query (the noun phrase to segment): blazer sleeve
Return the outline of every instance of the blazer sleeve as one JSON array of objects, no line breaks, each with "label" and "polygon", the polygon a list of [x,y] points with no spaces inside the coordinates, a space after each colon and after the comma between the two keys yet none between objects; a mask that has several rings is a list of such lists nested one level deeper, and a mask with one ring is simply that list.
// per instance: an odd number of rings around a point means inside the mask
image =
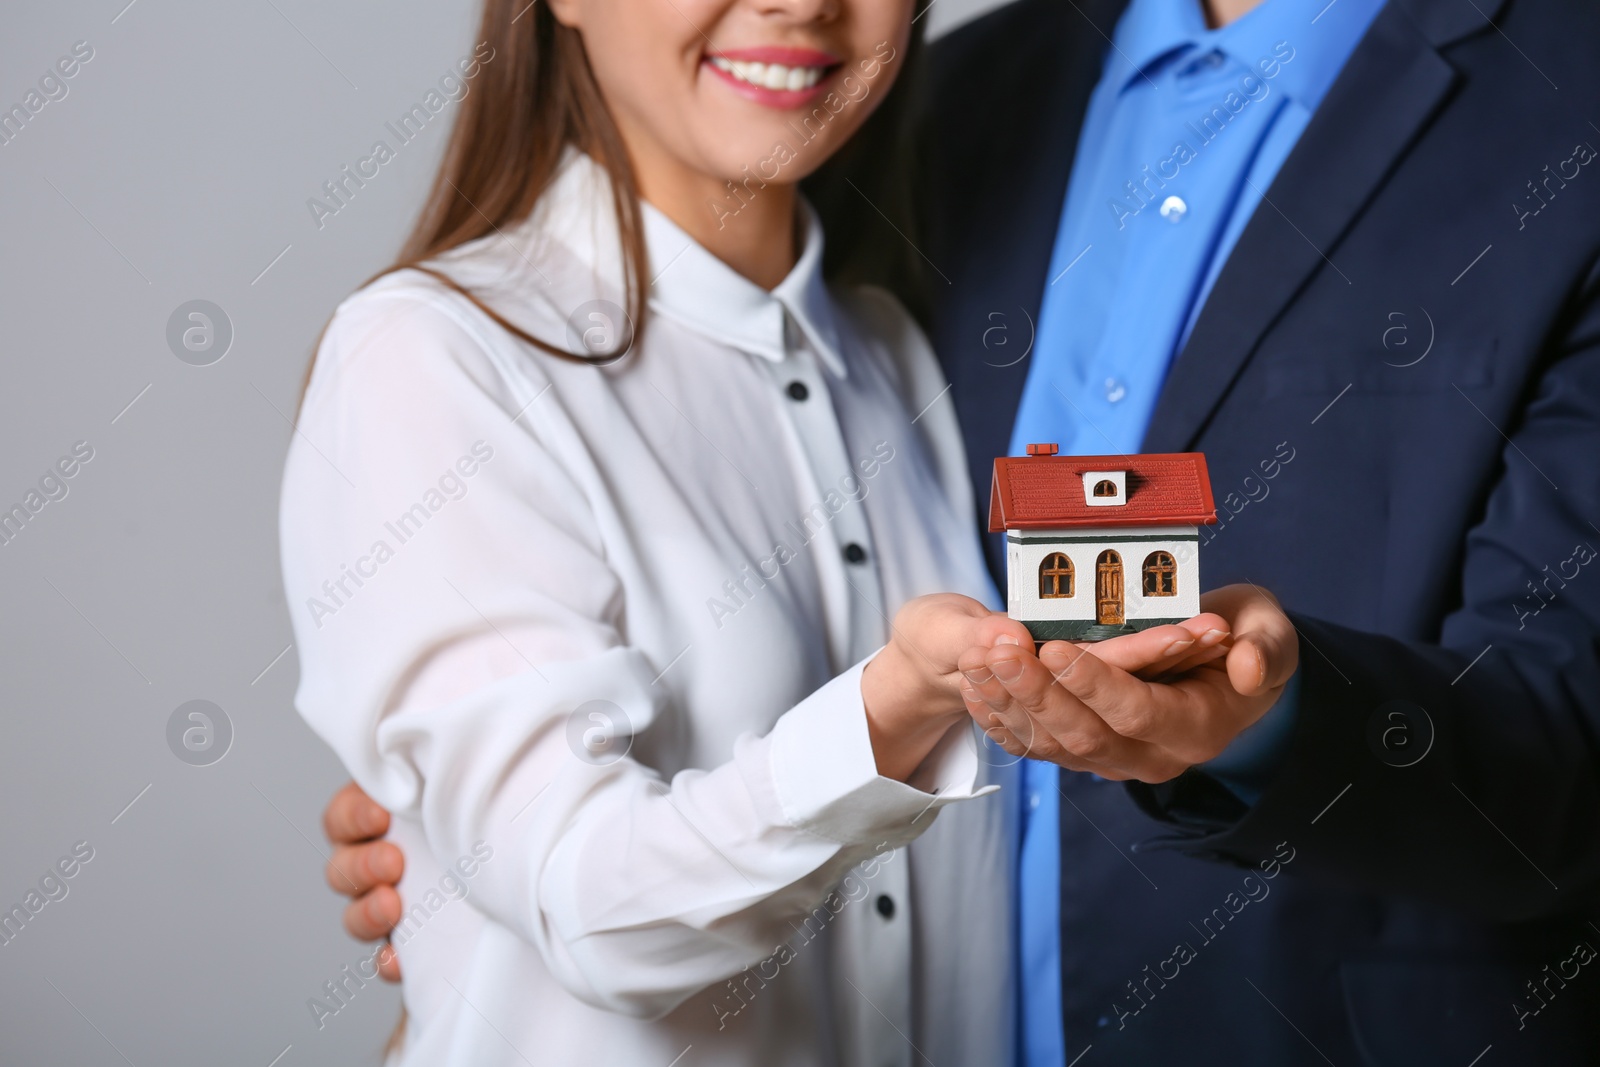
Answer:
[{"label": "blazer sleeve", "polygon": [[328,331],[287,462],[281,514],[283,569],[303,668],[296,706],[365,790],[397,816],[420,825],[433,855],[447,866],[486,841],[495,856],[475,878],[471,904],[534,945],[563,987],[592,1005],[640,1017],[658,1017],[698,991],[771,952],[849,869],[918,836],[948,802],[976,795],[978,761],[971,738],[953,730],[909,785],[877,776],[861,702],[858,664],[783,713],[768,733],[739,738],[727,763],[667,775],[625,751],[632,737],[670,715],[693,715],[655,683],[665,667],[626,640],[626,589],[609,562],[595,514],[556,443],[564,413],[556,391],[529,408],[547,382],[526,382],[528,397],[509,385],[475,320],[447,300],[389,292],[348,301]]},{"label": "blazer sleeve", "polygon": [[1292,613],[1301,636],[1299,721],[1285,758],[1257,804],[1246,807],[1197,770],[1159,787],[1133,786],[1135,800],[1176,831],[1162,843],[1197,855],[1249,863],[1268,857],[1280,841],[1297,847],[1296,873],[1368,892],[1416,896],[1511,922],[1566,911],[1594,900],[1600,879],[1600,516],[1600,273],[1591,274],[1570,327],[1553,348],[1522,407],[1500,426],[1508,437],[1480,522],[1467,533],[1459,584],[1460,604],[1444,619],[1437,643],[1407,642]]}]

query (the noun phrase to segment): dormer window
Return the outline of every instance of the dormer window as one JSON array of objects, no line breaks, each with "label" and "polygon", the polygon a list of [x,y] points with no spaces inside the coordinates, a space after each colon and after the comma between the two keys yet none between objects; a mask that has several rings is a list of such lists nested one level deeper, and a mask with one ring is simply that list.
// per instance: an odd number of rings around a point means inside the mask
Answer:
[{"label": "dormer window", "polygon": [[1126,504],[1127,490],[1127,473],[1124,469],[1113,471],[1087,471],[1082,473],[1085,503],[1092,507],[1120,506]]}]

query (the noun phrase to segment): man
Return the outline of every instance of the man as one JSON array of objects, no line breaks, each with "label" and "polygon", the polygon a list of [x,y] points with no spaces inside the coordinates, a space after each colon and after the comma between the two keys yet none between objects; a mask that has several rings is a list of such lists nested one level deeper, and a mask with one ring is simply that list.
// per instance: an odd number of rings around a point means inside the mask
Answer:
[{"label": "man", "polygon": [[[1030,1064],[1083,1063],[1464,1063],[1576,1063],[1600,1057],[1600,984],[1581,980],[1600,933],[1590,922],[1600,861],[1595,746],[1600,719],[1600,582],[1588,566],[1600,544],[1600,205],[1597,55],[1600,15],[1592,3],[1424,0],[1211,3],[1209,29],[1195,0],[1022,0],[939,43],[922,137],[931,334],[952,383],[977,487],[987,490],[991,458],[1031,441],[1060,441],[1063,452],[1205,451],[1221,508],[1200,550],[1207,585],[1246,581],[1277,593],[1301,632],[1299,670],[1287,697],[1214,765],[1155,788],[1035,772],[1022,874],[1025,1034]],[[1070,681],[1032,694],[1043,719],[1071,702]]]},{"label": "man", "polygon": [[[1591,573],[1600,527],[1600,177],[1591,174],[1600,117],[1600,13],[1576,0],[1213,0],[1022,0],[936,43],[919,132],[920,228],[928,325],[958,403],[979,500],[986,500],[992,457],[1053,440],[1066,452],[1205,451],[1221,507],[1200,551],[1207,586],[1241,582],[1278,594],[1300,632],[1298,666],[1282,700],[1217,759],[1160,786],[1120,785],[1084,772],[1031,763],[1021,878],[1026,1063],[1586,1063],[1600,1055],[1600,983],[1586,976],[1600,933],[1592,924],[1600,851],[1595,742],[1600,720],[1600,580]],[[975,689],[1033,715],[1013,732],[1069,768],[1091,765],[1076,723],[1088,709],[1131,733],[1129,677],[1048,669],[1029,653],[999,649],[973,674]],[[399,909],[384,889],[352,907],[358,936],[380,936]],[[384,881],[399,859],[370,848],[341,856],[392,865],[357,878]],[[343,793],[332,810],[356,818],[360,799]]]}]

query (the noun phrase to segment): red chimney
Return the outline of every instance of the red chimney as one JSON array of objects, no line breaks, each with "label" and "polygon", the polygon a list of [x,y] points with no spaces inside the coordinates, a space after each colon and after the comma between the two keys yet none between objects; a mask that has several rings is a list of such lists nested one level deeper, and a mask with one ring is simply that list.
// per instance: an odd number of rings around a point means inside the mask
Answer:
[{"label": "red chimney", "polygon": [[1027,455],[1032,456],[1053,456],[1058,454],[1059,448],[1057,443],[1031,443],[1026,446]]}]

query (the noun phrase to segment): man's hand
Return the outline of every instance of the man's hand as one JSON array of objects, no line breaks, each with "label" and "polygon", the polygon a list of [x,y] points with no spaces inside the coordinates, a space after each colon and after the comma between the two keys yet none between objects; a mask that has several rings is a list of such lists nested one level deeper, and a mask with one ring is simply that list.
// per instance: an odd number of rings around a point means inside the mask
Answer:
[{"label": "man's hand", "polygon": [[[353,898],[342,916],[346,931],[357,940],[370,941],[386,938],[401,918],[402,908],[396,887],[404,868],[404,855],[396,845],[380,839],[389,828],[390,814],[369,797],[358,785],[350,781],[333,796],[324,814],[324,830],[334,849],[326,868],[327,881],[337,892]],[[389,982],[401,979],[398,960],[393,948],[386,943],[376,955],[380,975]]]},{"label": "man's hand", "polygon": [[1271,707],[1298,666],[1298,635],[1272,595],[1253,586],[1236,584],[1202,596],[1203,614],[1178,626],[1166,626],[1096,644],[1046,643],[1035,657],[1029,643],[1012,643],[1004,636],[991,647],[970,649],[960,658],[968,713],[1007,751],[1118,780],[1165,781],[1216,756]]}]

